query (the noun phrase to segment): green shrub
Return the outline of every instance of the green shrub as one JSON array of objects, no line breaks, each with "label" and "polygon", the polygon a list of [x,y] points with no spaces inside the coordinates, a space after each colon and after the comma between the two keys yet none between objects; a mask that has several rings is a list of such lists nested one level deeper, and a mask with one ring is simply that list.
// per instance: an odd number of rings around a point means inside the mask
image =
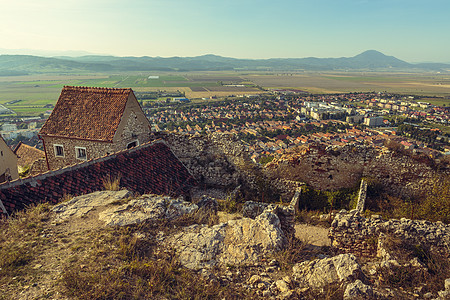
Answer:
[{"label": "green shrub", "polygon": [[450,223],[450,176],[443,176],[434,179],[434,184],[429,192],[426,194],[425,199],[418,204],[416,209],[415,218],[422,219],[426,219],[432,221],[441,221],[445,223]]}]

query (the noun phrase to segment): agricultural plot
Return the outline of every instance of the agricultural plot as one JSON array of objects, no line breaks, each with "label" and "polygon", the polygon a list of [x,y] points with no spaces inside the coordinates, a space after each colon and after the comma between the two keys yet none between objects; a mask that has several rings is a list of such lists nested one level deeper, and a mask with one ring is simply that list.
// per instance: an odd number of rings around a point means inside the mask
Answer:
[{"label": "agricultural plot", "polygon": [[246,79],[266,88],[295,88],[308,91],[314,93],[364,92],[371,91],[381,92],[384,91],[395,93],[444,96],[450,95],[450,75],[436,74],[431,75],[427,74],[379,73],[355,73],[351,74],[343,73],[327,73],[286,74],[253,74],[245,76]]},{"label": "agricultural plot", "polygon": [[240,87],[230,86],[213,86],[211,87],[205,87],[206,90],[213,92],[234,92],[232,93],[239,92],[246,92],[244,93],[251,92],[260,92],[260,90],[256,88],[252,88],[244,86]]},{"label": "agricultural plot", "polygon": [[196,92],[207,92],[208,90],[203,87],[190,87],[191,91]]},{"label": "agricultural plot", "polygon": [[243,81],[242,77],[238,76],[222,75],[211,74],[213,73],[209,74],[190,74],[185,76],[189,81],[196,82],[224,82],[231,83],[231,82],[235,83],[239,83]]}]

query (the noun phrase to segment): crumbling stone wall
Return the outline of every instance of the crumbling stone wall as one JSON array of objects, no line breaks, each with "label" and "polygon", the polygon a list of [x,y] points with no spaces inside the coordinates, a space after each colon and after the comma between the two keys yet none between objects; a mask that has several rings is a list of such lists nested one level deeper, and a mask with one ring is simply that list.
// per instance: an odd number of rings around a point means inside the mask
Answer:
[{"label": "crumbling stone wall", "polygon": [[447,255],[450,255],[450,224],[445,224],[441,222],[432,222],[421,220],[411,220],[404,218],[400,219],[384,220],[378,215],[374,215],[370,218],[366,218],[360,215],[356,209],[349,212],[343,210],[336,215],[331,225],[329,236],[332,242],[332,246],[341,252],[348,253],[353,253],[360,256],[371,257],[376,256],[380,235],[390,235],[409,242],[413,244],[417,244],[429,246]]},{"label": "crumbling stone wall", "polygon": [[244,203],[242,211],[244,217],[254,219],[258,216],[265,211],[270,211],[276,214],[280,220],[281,226],[282,229],[287,238],[294,236],[295,232],[294,226],[295,224],[295,208],[292,203],[288,206],[265,203],[261,202],[248,201]]},{"label": "crumbling stone wall", "polygon": [[292,199],[297,189],[301,188],[302,187],[307,183],[303,182],[297,181],[280,178],[276,178],[272,180],[271,181],[272,185],[277,189],[280,191],[283,200]]},{"label": "crumbling stone wall", "polygon": [[257,188],[255,181],[254,175],[251,171],[252,168],[258,168],[258,166],[252,162],[245,147],[237,140],[235,136],[217,133],[209,134],[205,136],[169,133],[155,133],[156,137],[160,138],[166,141],[174,153],[199,182],[200,186],[205,185],[223,187],[234,187],[240,184],[245,183],[253,188]]},{"label": "crumbling stone wall", "polygon": [[288,154],[274,160],[267,165],[266,171],[277,177],[306,182],[314,188],[322,190],[336,190],[342,188],[351,188],[358,185],[362,177],[376,178],[392,195],[410,197],[422,192],[424,188],[432,185],[433,179],[438,173],[426,163],[418,161],[409,156],[391,151],[386,148],[375,148],[371,146],[353,144],[337,147],[318,144],[312,144],[293,154]]}]

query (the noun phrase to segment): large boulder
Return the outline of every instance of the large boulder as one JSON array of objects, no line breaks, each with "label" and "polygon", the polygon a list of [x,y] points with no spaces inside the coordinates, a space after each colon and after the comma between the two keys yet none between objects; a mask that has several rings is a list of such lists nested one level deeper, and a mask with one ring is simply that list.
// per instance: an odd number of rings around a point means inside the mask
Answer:
[{"label": "large boulder", "polygon": [[106,225],[114,225],[123,226],[140,223],[147,220],[168,219],[172,219],[181,215],[191,213],[198,209],[197,205],[191,203],[183,200],[180,198],[176,199],[168,196],[150,195],[143,195],[124,204],[117,207],[113,207],[99,213],[99,219],[105,222]]},{"label": "large boulder", "polygon": [[104,206],[120,202],[132,196],[131,192],[127,190],[122,190],[118,191],[99,191],[88,194],[75,197],[67,201],[55,205],[52,209],[56,214],[56,219],[59,221],[63,221],[71,217],[83,217],[95,208],[97,207]]},{"label": "large boulder", "polygon": [[194,225],[186,228],[181,232],[166,238],[166,242],[175,249],[179,256],[182,264],[188,268],[193,269],[200,269],[217,265],[247,265],[256,263],[262,256],[270,252],[281,249],[285,240],[285,236],[281,228],[281,224],[278,217],[275,213],[268,210],[258,216],[255,220],[248,218],[244,218],[237,220],[231,220],[225,223],[209,227],[205,225]]},{"label": "large boulder", "polygon": [[123,226],[140,223],[150,219],[172,219],[181,215],[191,213],[197,210],[198,206],[189,202],[185,201],[180,198],[176,199],[168,196],[152,195],[154,194],[144,195],[131,200],[132,193],[126,190],[119,191],[100,191],[76,197],[54,206],[53,210],[56,214],[56,221],[63,221],[71,217],[83,217],[96,208],[99,212],[98,216],[99,220],[104,221],[106,225],[114,225]]},{"label": "large boulder", "polygon": [[328,285],[338,283],[353,281],[361,276],[361,268],[353,254],[341,254],[330,258],[318,259],[310,261],[307,261],[294,265],[293,270],[293,277],[299,282],[301,286],[307,286],[313,289],[321,289]]}]

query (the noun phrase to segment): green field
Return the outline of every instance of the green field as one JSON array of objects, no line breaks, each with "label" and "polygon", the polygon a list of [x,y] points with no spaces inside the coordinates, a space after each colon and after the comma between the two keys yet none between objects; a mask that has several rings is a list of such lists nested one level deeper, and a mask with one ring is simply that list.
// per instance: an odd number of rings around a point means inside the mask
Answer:
[{"label": "green field", "polygon": [[[164,73],[158,74],[152,73],[104,74],[82,75],[40,75],[0,77],[0,103],[13,110],[19,115],[37,115],[49,109],[42,107],[47,104],[55,104],[64,85],[118,88],[131,88],[138,92],[143,92],[160,90],[175,91],[179,90],[185,92],[187,97],[193,99],[214,96],[221,97],[229,95],[252,94],[260,92],[255,86],[259,86],[267,89],[274,88],[290,88],[304,90],[313,93],[335,93],[376,91],[429,96],[437,96],[442,98],[430,98],[425,101],[439,105],[450,105],[450,74],[384,73],[372,73],[368,72],[350,73],[316,72],[282,74],[266,72],[249,72],[245,73],[233,72],[190,72],[185,74],[173,73]],[[226,84],[246,84],[242,87],[221,86]],[[13,104],[5,104],[14,100],[21,100]],[[148,76],[160,76],[154,79]]]},{"label": "green field", "polygon": [[162,87],[169,86],[167,87],[180,86],[187,86],[191,85],[185,77],[173,75],[161,76],[157,79],[149,79],[148,76],[138,75],[114,75],[103,78],[81,79],[42,80],[18,82],[15,84],[20,85],[39,87],[61,88],[65,85],[84,86],[109,87],[115,87],[119,88],[128,87]]},{"label": "green field", "polygon": [[450,99],[434,98],[424,98],[420,101],[425,102],[427,102],[433,105],[440,106],[450,106]]}]

